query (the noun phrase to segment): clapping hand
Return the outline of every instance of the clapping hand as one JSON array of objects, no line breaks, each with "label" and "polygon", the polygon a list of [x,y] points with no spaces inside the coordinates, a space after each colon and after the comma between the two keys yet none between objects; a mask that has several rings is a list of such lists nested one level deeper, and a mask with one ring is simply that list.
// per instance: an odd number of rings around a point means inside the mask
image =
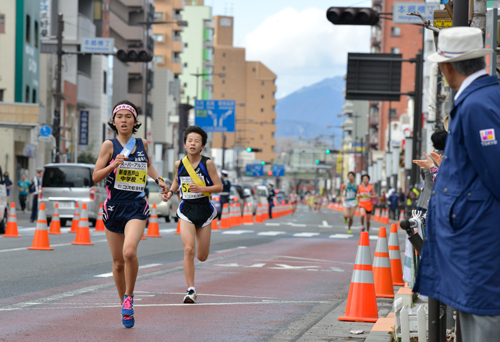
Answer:
[{"label": "clapping hand", "polygon": [[[424,160],[413,160],[413,163],[417,164],[421,169],[429,169],[434,166],[434,162],[432,158],[425,153],[424,154],[424,155],[426,159]],[[436,154],[434,152],[431,152],[431,156],[433,153]]]}]

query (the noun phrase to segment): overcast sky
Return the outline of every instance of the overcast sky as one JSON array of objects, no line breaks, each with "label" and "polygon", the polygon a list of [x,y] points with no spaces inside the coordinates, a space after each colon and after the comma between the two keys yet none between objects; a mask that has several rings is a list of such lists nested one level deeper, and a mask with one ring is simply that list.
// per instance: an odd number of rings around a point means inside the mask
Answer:
[{"label": "overcast sky", "polygon": [[366,1],[356,0],[205,0],[205,4],[213,7],[213,15],[234,15],[235,32],[234,41],[236,47],[245,47],[247,60],[259,60],[277,74],[277,98],[283,97],[301,88],[315,83],[325,78],[346,74],[347,52],[369,52],[370,27],[342,26],[334,26],[326,18],[326,10],[332,6],[371,6],[371,0]]}]

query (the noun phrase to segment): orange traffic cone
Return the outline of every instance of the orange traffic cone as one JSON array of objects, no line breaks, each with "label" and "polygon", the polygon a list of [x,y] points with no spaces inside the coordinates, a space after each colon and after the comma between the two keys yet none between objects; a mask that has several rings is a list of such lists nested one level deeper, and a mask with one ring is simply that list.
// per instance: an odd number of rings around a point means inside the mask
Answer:
[{"label": "orange traffic cone", "polygon": [[141,238],[141,240],[146,240],[147,239],[144,234],[144,232]]},{"label": "orange traffic cone", "polygon": [[404,286],[402,270],[401,256],[399,246],[399,242],[397,228],[397,224],[391,224],[391,227],[388,246],[391,269],[393,284],[395,286]]},{"label": "orange traffic cone", "polygon": [[249,206],[245,202],[244,207],[243,224],[253,224],[253,222],[251,210]]},{"label": "orange traffic cone", "polygon": [[217,218],[216,218],[212,220],[211,225],[211,230],[219,230],[218,225]]},{"label": "orange traffic cone", "polygon": [[102,202],[99,206],[98,217],[96,221],[95,231],[105,231],[105,227],[103,221],[103,205]]},{"label": "orange traffic cone", "polygon": [[77,233],[78,225],[80,219],[79,204],[77,201],[75,204],[75,211],[72,222],[71,227],[69,231],[69,233]]},{"label": "orange traffic cone", "polygon": [[399,219],[399,223],[401,223],[401,222],[404,218],[404,210],[401,210]]},{"label": "orange traffic cone", "polygon": [[148,231],[146,236],[149,237],[161,238],[162,237],[159,233],[159,229],[158,218],[156,208],[156,203],[153,203],[151,216],[150,216],[149,220]]},{"label": "orange traffic cone", "polygon": [[373,221],[375,222],[379,222],[380,218],[380,209],[377,213],[377,208],[374,208],[374,212]]},{"label": "orange traffic cone", "polygon": [[8,220],[5,232],[4,237],[21,237],[18,233],[17,218],[16,213],[15,202],[11,202],[11,207],[9,213]]},{"label": "orange traffic cone", "polygon": [[347,301],[345,313],[344,317],[338,317],[339,320],[344,321],[367,322],[376,322],[378,319],[378,312],[371,261],[370,253],[369,236],[368,232],[361,232],[358,248]]},{"label": "orange traffic cone", "polygon": [[49,234],[58,235],[62,234],[60,229],[61,227],[60,223],[59,210],[59,206],[57,202],[54,205],[54,212],[52,216],[50,227]]},{"label": "orange traffic cone", "polygon": [[180,218],[177,223],[177,229],[175,233],[175,235],[180,235]]},{"label": "orange traffic cone", "polygon": [[256,223],[263,223],[262,212],[262,204],[259,203],[257,207],[256,215],[255,220]]},{"label": "orange traffic cone", "polygon": [[48,231],[46,215],[45,210],[45,203],[41,203],[40,205],[37,222],[35,233],[33,241],[32,247],[28,247],[29,250],[53,250],[53,248],[50,248],[49,238]]},{"label": "orange traffic cone", "polygon": [[389,257],[389,252],[387,242],[386,230],[385,227],[380,227],[377,243],[374,259],[373,266],[373,272],[375,287],[376,297],[389,298],[394,298],[394,292],[391,271],[391,265]]},{"label": "orange traffic cone", "polygon": [[226,202],[223,206],[222,211],[220,224],[219,228],[222,229],[229,229],[230,227],[229,220],[230,222],[229,214],[229,210],[228,205]]},{"label": "orange traffic cone", "polygon": [[389,214],[389,210],[387,209],[383,210],[385,211],[384,222],[385,224],[389,224],[390,222]]},{"label": "orange traffic cone", "polygon": [[76,234],[75,241],[70,244],[74,245],[93,245],[93,243],[91,243],[89,225],[88,215],[87,210],[87,204],[83,202],[82,208],[80,220],[79,219],[78,229]]}]

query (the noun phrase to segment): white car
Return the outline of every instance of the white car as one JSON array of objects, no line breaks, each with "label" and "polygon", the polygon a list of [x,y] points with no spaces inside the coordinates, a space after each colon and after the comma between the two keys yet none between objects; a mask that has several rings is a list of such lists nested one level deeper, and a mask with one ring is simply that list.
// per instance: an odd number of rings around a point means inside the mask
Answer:
[{"label": "white car", "polygon": [[[151,214],[154,202],[156,205],[157,214],[159,218],[163,217],[167,223],[174,219],[176,223],[178,219],[176,212],[180,202],[177,194],[173,194],[167,203],[162,200],[161,189],[160,187],[153,179],[149,178],[147,184],[147,188],[149,192],[148,199]],[[170,187],[173,182],[169,179],[165,178],[165,184]]]}]

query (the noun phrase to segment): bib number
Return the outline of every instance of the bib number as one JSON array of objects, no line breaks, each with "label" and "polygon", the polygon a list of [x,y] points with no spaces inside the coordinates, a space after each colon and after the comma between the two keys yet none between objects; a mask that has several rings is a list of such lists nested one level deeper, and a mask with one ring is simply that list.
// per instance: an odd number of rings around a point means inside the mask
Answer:
[{"label": "bib number", "polygon": [[147,163],[143,162],[124,161],[124,163],[117,168],[115,183],[114,187],[116,189],[125,191],[142,192],[145,190],[146,181],[147,177]]},{"label": "bib number", "polygon": [[346,191],[346,198],[349,200],[351,200],[355,198],[355,192],[351,190],[347,190],[349,191]]},{"label": "bib number", "polygon": [[194,184],[194,182],[191,177],[186,176],[188,177],[180,177],[182,193],[182,198],[185,199],[195,199],[204,197],[206,196],[202,193],[194,193],[190,192],[190,184]]}]

